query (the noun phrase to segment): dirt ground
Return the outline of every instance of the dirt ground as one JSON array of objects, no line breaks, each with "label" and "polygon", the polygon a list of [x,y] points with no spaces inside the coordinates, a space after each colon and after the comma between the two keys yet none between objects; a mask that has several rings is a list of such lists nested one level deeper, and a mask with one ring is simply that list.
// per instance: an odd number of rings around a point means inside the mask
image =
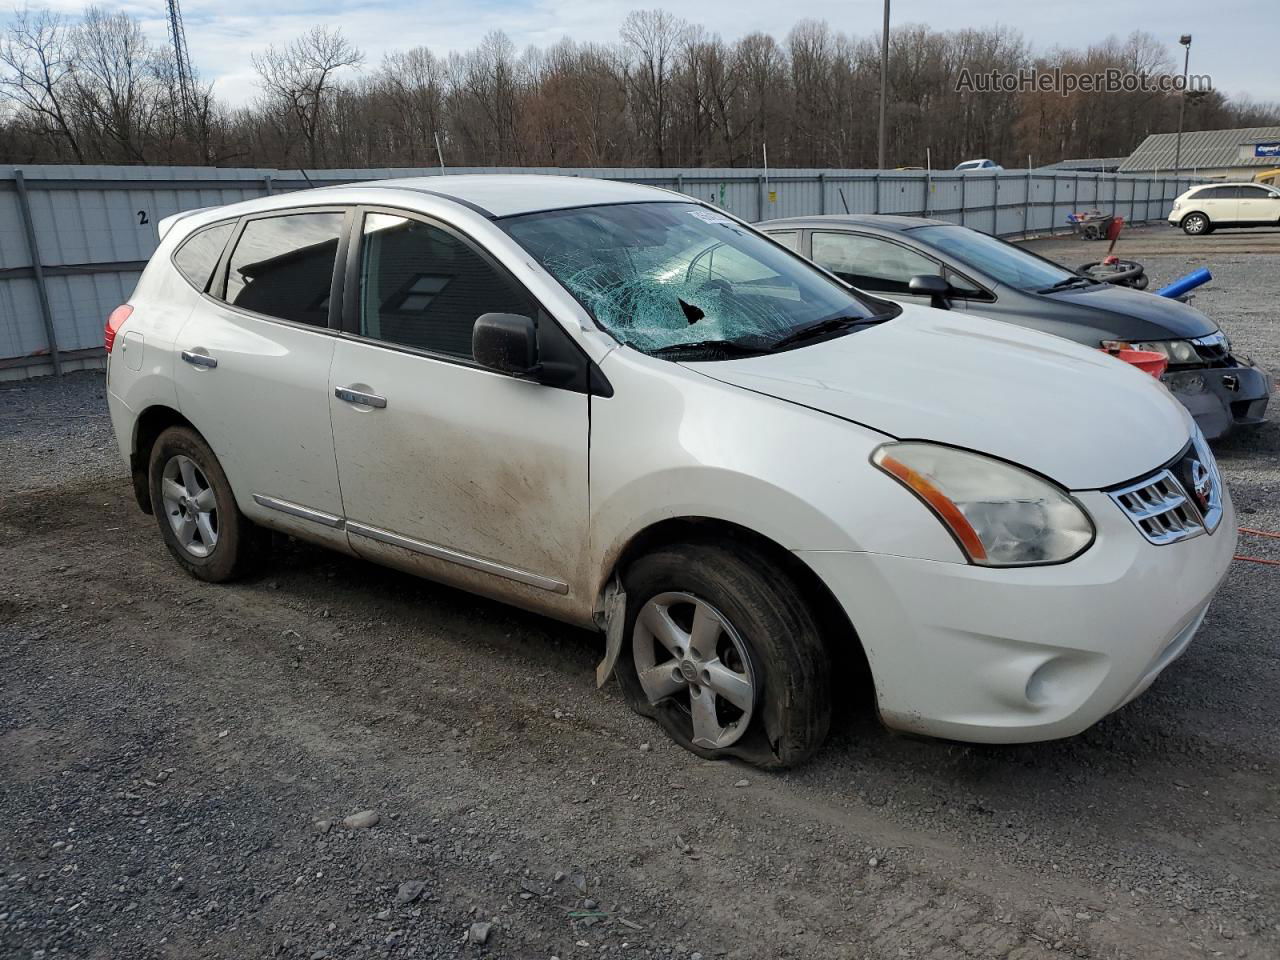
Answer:
[{"label": "dirt ground", "polygon": [[[1003,749],[899,738],[881,730],[868,703],[847,703],[827,747],[805,768],[779,775],[693,758],[625,708],[616,686],[595,690],[596,636],[310,547],[283,543],[265,577],[226,588],[200,584],[181,573],[132,499],[105,420],[100,375],[0,386],[0,957],[25,958],[333,957],[672,958],[1174,958],[1280,956],[1280,667],[1276,638],[1280,567],[1238,561],[1190,650],[1140,699],[1073,740]],[[1219,278],[1194,301],[1262,363],[1280,369],[1276,282],[1280,274],[1280,233],[1219,234],[1194,240],[1162,228],[1132,233],[1124,243],[1161,283],[1206,262]],[[1217,447],[1244,524],[1280,531],[1280,429],[1272,424]],[[1036,246],[1074,265],[1097,246],[1052,239]],[[1243,537],[1241,554],[1280,560],[1280,541]],[[371,809],[377,825],[346,827],[341,818]]]}]

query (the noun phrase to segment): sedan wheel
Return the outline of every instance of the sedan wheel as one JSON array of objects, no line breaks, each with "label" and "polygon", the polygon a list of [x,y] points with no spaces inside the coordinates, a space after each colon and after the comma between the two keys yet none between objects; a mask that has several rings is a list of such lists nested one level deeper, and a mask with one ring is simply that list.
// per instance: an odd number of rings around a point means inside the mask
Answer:
[{"label": "sedan wheel", "polygon": [[633,636],[632,648],[637,675],[651,704],[671,700],[690,716],[692,745],[711,750],[727,747],[737,742],[749,728],[755,708],[757,686],[746,648],[737,632],[720,611],[706,601],[684,592],[666,592],[649,600],[639,614]]},{"label": "sedan wheel", "polygon": [[216,496],[211,485],[200,467],[189,457],[180,454],[172,457],[164,464],[161,487],[164,511],[179,545],[194,557],[205,558],[216,548],[218,537],[218,514]]}]

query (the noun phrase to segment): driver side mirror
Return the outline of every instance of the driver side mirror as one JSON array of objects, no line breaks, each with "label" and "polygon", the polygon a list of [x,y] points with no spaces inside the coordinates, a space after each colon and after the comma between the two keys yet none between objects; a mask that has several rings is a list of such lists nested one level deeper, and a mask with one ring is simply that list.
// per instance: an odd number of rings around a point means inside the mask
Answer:
[{"label": "driver side mirror", "polygon": [[934,274],[913,276],[908,284],[910,293],[920,296],[930,296],[930,306],[939,309],[950,309],[950,304],[947,298],[952,292],[952,288],[949,282],[941,276]]},{"label": "driver side mirror", "polygon": [[540,370],[536,323],[530,317],[504,313],[485,313],[476,320],[472,333],[472,350],[474,361],[488,369],[518,376],[527,376]]}]

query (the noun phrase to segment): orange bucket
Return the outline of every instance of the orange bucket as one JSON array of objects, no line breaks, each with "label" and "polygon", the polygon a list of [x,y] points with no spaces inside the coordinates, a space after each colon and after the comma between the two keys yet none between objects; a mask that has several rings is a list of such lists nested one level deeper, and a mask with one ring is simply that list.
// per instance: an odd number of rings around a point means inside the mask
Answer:
[{"label": "orange bucket", "polygon": [[1163,354],[1158,352],[1127,349],[1123,349],[1111,354],[1119,359],[1131,364],[1158,379],[1162,376],[1168,365],[1168,358]]}]

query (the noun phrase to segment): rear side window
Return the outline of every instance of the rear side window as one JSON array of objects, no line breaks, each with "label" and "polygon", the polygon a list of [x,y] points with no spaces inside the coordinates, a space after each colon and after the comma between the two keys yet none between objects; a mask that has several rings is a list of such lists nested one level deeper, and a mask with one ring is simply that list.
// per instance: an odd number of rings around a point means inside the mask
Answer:
[{"label": "rear side window", "polygon": [[422,222],[394,215],[371,213],[364,220],[360,281],[360,334],[369,338],[471,360],[472,327],[479,316],[492,311],[536,317],[536,306],[529,297],[467,244],[449,232]]},{"label": "rear side window", "polygon": [[320,327],[327,326],[336,253],[344,220],[342,212],[293,214],[252,220],[246,224],[231,256],[227,276],[226,300],[230,304],[274,318]]},{"label": "rear side window", "polygon": [[234,221],[214,225],[195,232],[176,251],[173,260],[179,271],[189,283],[203,293],[207,288],[214,269],[234,228]]}]

